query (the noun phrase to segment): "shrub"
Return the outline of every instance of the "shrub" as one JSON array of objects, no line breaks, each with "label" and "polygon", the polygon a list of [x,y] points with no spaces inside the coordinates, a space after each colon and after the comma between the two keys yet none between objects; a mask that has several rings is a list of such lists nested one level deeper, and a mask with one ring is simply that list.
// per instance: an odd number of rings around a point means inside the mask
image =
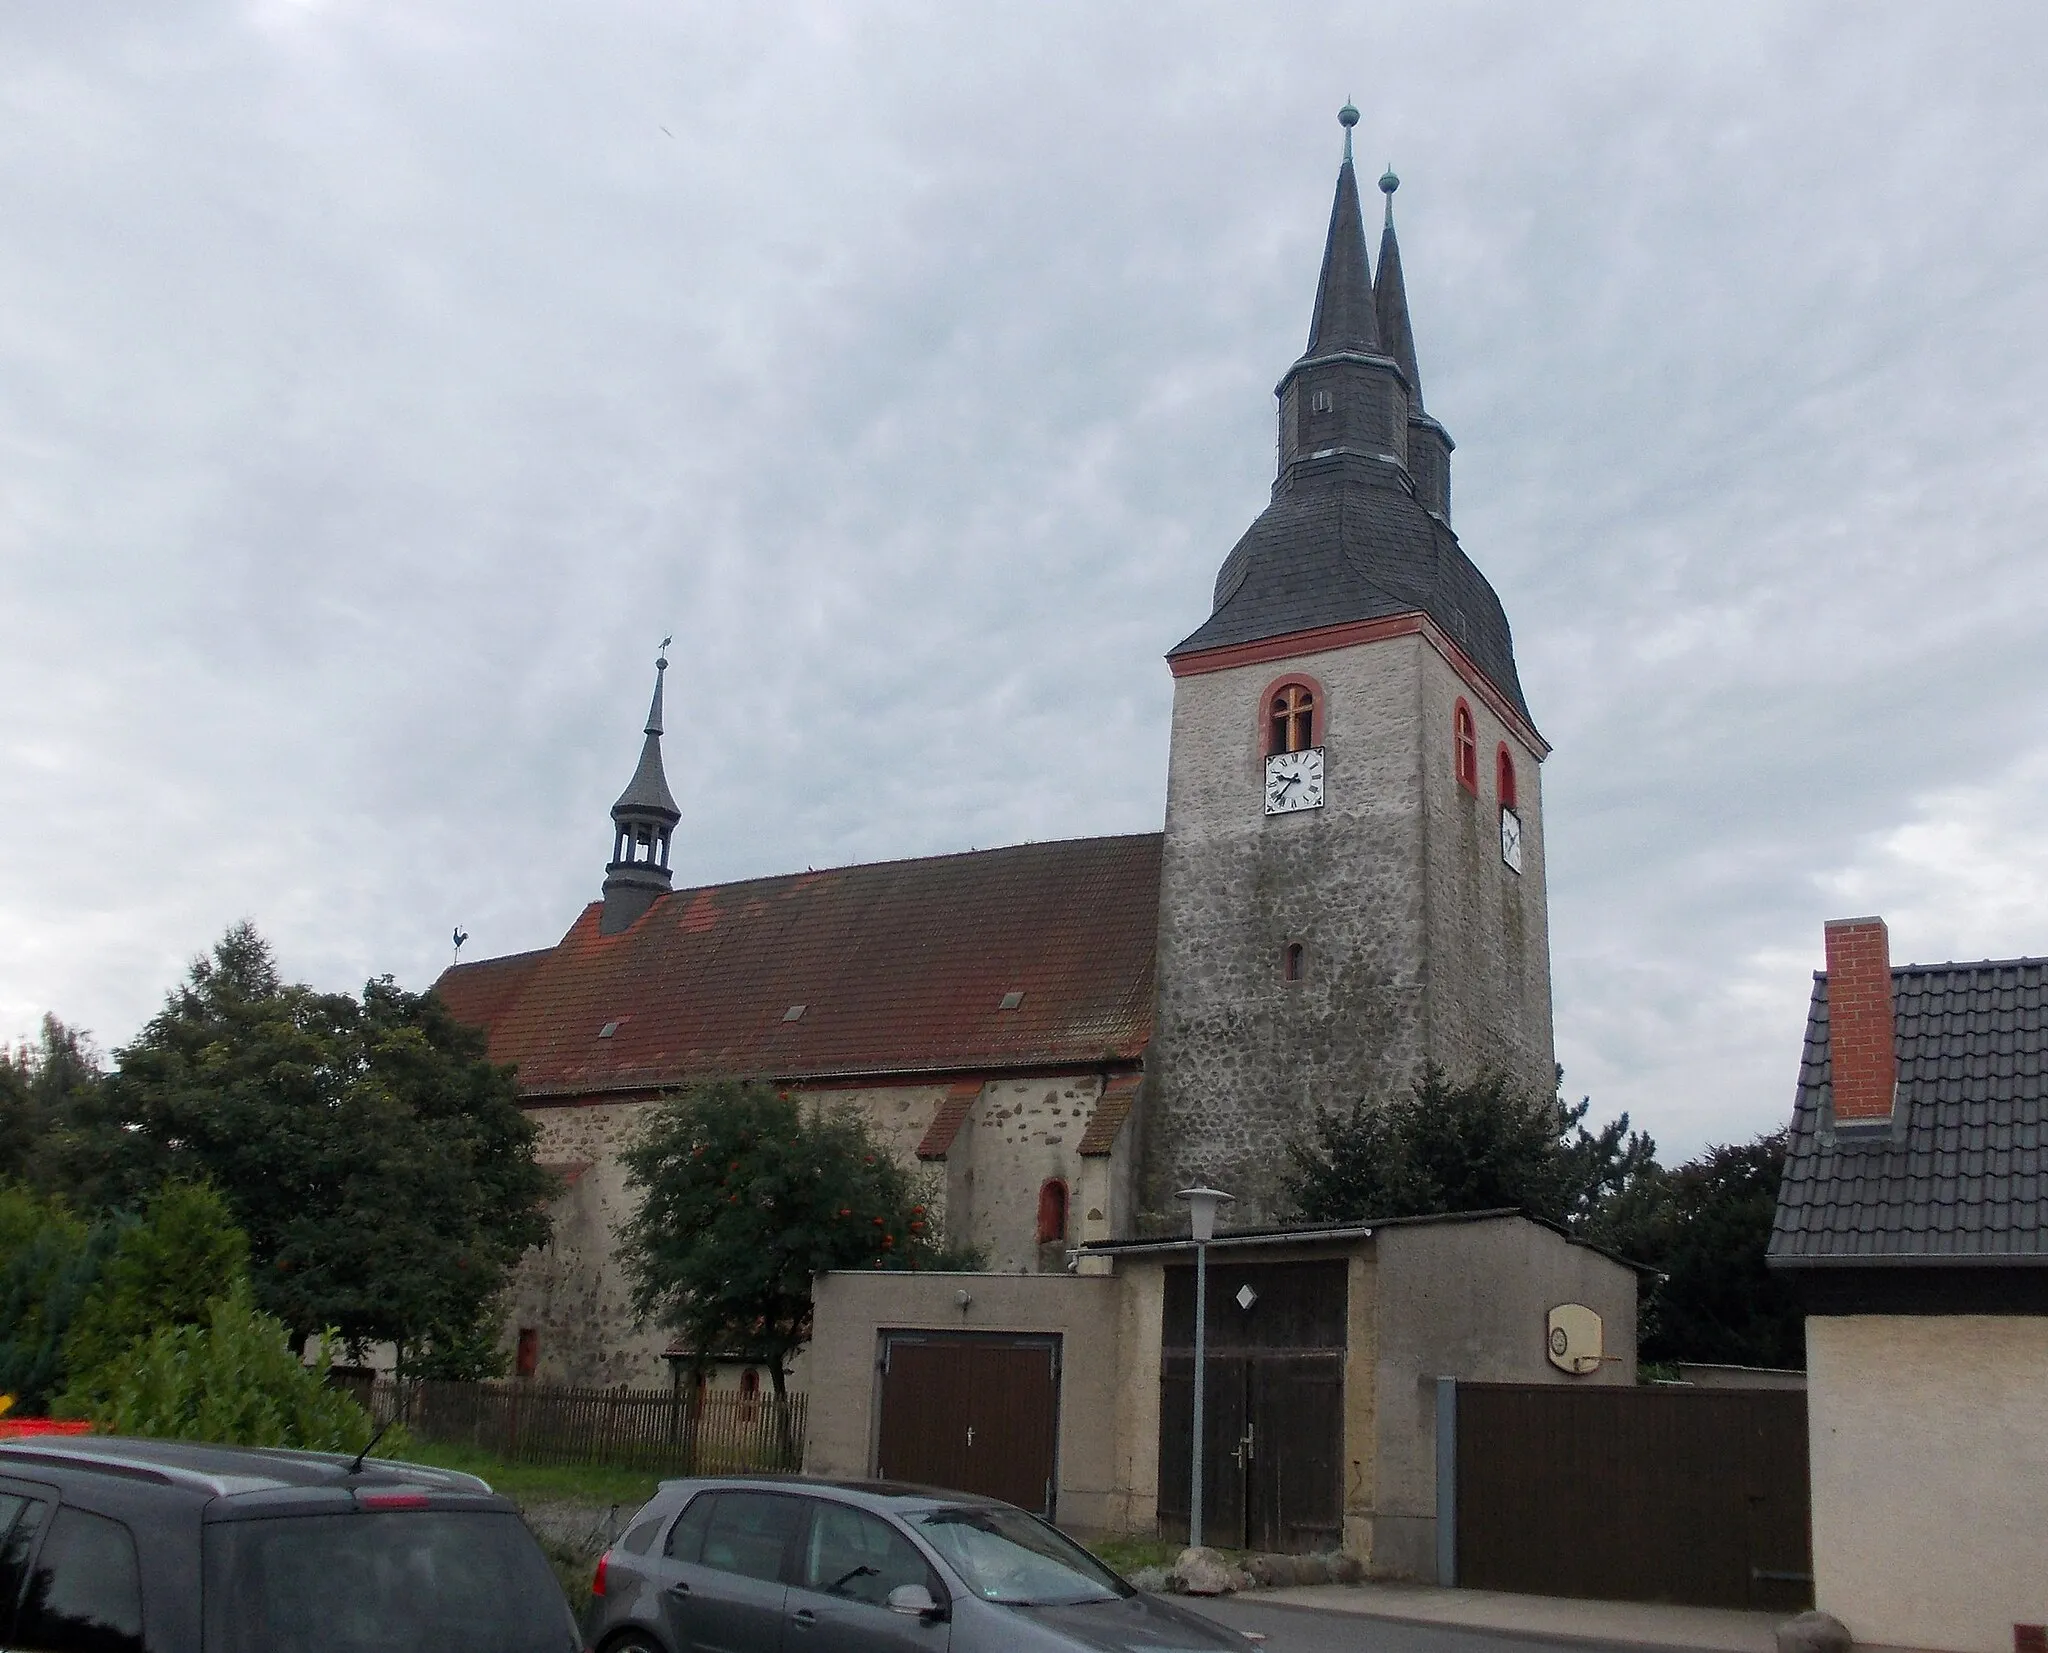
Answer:
[{"label": "shrub", "polygon": [[90,1415],[98,1426],[116,1433],[250,1445],[354,1452],[365,1448],[374,1432],[369,1414],[352,1399],[323,1383],[321,1371],[303,1366],[292,1350],[284,1323],[255,1310],[245,1282],[211,1305],[206,1325],[167,1326],[135,1346]]}]

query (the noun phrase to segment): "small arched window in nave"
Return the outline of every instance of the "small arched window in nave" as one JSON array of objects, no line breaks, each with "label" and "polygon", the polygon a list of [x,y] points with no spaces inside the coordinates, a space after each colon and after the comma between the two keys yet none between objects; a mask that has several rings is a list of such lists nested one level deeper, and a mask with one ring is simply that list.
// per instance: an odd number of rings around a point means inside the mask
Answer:
[{"label": "small arched window in nave", "polygon": [[1067,1238],[1068,1218],[1068,1191],[1063,1179],[1053,1178],[1044,1182],[1039,1193],[1037,1225],[1037,1241],[1041,1244],[1062,1242]]}]

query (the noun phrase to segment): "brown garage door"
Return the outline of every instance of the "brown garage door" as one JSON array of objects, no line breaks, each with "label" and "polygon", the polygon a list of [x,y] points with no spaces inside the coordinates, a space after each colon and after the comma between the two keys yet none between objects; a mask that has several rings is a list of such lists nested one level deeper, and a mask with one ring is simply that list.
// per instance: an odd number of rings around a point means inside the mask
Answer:
[{"label": "brown garage door", "polygon": [[884,1333],[880,1430],[874,1471],[882,1477],[994,1496],[1050,1518],[1054,1515],[1060,1338],[962,1334]]},{"label": "brown garage door", "polygon": [[1456,1562],[1458,1584],[1483,1589],[1792,1611],[1811,1603],[1806,1395],[1802,1392],[1652,1387],[1461,1384],[1456,1399]]}]

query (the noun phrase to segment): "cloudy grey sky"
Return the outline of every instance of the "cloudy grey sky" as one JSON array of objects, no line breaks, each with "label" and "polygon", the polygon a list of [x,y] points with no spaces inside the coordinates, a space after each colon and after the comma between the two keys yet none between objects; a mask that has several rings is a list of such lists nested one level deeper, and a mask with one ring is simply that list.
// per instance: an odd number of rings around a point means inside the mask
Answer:
[{"label": "cloudy grey sky", "polygon": [[1304,338],[1348,93],[1369,172],[1391,157],[1428,402],[1457,438],[1456,524],[1507,604],[1546,765],[1558,1041],[1568,1089],[1650,1126],[1669,1158],[1783,1118],[1823,917],[1881,911],[1901,960],[2048,953],[2048,464],[2048,11],[2037,4],[1339,5],[538,4],[528,0],[269,0],[141,6],[70,1],[0,11],[0,1037],[54,1010],[113,1046],[132,1036],[195,951],[246,915],[306,980],[431,982],[459,921],[473,957],[552,943],[596,890],[661,635],[676,632],[669,749],[685,881],[1159,825],[1170,689],[1161,654],[1202,619],[1216,565],[1265,501],[1273,455],[1271,387]]}]

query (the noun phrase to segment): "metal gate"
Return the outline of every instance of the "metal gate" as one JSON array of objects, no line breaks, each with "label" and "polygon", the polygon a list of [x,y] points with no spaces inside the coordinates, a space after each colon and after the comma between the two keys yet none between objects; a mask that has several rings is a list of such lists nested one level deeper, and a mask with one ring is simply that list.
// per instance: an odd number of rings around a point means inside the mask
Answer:
[{"label": "metal gate", "polygon": [[[1342,1538],[1343,1355],[1347,1296],[1347,1264],[1336,1262],[1212,1265],[1209,1271],[1208,1354],[1205,1363],[1204,1540],[1211,1544],[1268,1551],[1304,1552],[1335,1548]],[[1185,1537],[1189,1519],[1192,1433],[1193,1270],[1182,1268],[1167,1271],[1161,1379],[1159,1510],[1162,1531]]]},{"label": "metal gate", "polygon": [[880,1421],[875,1462],[876,1476],[993,1496],[1052,1519],[1055,1503],[1060,1337],[891,1332],[883,1334]]},{"label": "metal gate", "polygon": [[1455,1403],[1455,1582],[1468,1587],[1568,1596],[1786,1610],[1808,1606],[1812,1600],[1806,1394],[1800,1391],[1459,1383]]}]

